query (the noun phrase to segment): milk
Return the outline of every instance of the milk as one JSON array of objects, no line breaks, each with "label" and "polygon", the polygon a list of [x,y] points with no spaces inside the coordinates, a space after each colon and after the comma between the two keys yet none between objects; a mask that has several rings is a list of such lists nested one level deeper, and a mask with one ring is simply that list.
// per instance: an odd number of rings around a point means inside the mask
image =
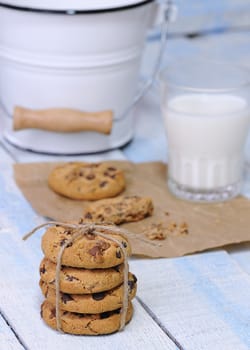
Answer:
[{"label": "milk", "polygon": [[169,178],[178,184],[194,189],[206,191],[216,189],[235,184],[240,182],[242,175],[243,151],[248,131],[250,115],[248,105],[244,98],[231,94],[184,94],[173,98],[163,103],[163,112],[167,133],[167,138],[169,153]]}]

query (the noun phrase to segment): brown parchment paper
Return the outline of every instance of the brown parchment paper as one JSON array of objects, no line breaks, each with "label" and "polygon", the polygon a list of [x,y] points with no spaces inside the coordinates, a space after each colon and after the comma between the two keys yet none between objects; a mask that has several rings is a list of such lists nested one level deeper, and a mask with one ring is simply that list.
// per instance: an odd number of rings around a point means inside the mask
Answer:
[{"label": "brown parchment paper", "polygon": [[[160,162],[135,164],[128,162],[112,161],[107,163],[124,170],[126,176],[127,188],[124,194],[131,194],[152,197],[155,209],[153,216],[136,223],[130,223],[122,226],[135,233],[137,238],[129,238],[132,245],[133,254],[151,257],[175,257],[235,243],[250,241],[250,201],[240,196],[227,202],[212,204],[200,204],[188,202],[177,199],[169,193],[166,184],[166,166]],[[14,164],[14,171],[15,181],[36,212],[43,216],[60,221],[78,220],[82,215],[85,207],[90,203],[86,201],[78,201],[65,198],[53,192],[47,185],[48,173],[59,163],[31,163],[27,164]],[[172,233],[167,236],[166,240],[160,241],[152,241],[147,239],[143,231],[153,223],[159,222],[166,226],[173,221],[179,224],[185,221],[188,225],[189,233],[185,235]]]}]

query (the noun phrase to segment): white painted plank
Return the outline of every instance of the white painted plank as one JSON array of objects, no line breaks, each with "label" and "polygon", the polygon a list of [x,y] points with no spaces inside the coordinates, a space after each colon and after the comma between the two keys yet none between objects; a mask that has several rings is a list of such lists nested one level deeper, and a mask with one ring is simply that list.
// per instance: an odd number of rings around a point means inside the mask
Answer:
[{"label": "white painted plank", "polygon": [[5,350],[21,350],[25,349],[23,347],[17,339],[14,334],[9,327],[4,319],[3,319],[0,314],[0,349]]},{"label": "white painted plank", "polygon": [[232,259],[234,259],[240,265],[242,269],[250,275],[250,243],[244,243],[236,246],[232,246],[226,250],[229,252],[229,253]]},{"label": "white painted plank", "polygon": [[186,350],[250,350],[250,277],[224,252],[216,252],[175,259],[147,260],[130,262],[131,267],[138,277],[139,281],[138,295],[145,304],[149,307],[159,320]]},{"label": "white painted plank", "polygon": [[23,343],[28,349],[37,350],[51,350],[55,348],[55,344],[60,350],[72,348],[76,350],[89,349],[135,349],[141,348],[146,349],[177,349],[173,343],[138,303],[135,300],[135,314],[131,322],[124,331],[110,336],[98,337],[82,337],[66,335],[62,335],[46,326],[40,317],[40,304],[43,300],[38,284],[39,276],[38,269],[42,255],[40,247],[40,233],[34,236],[27,242],[21,240],[22,235],[39,222],[40,218],[35,216],[29,205],[16,188],[11,175],[11,169],[0,164],[0,187],[1,191],[0,212],[0,264],[8,267],[8,274],[4,269],[0,269],[0,294],[1,308]]},{"label": "white painted plank", "polygon": [[183,0],[176,0],[174,3],[179,7],[178,16],[176,22],[171,27],[171,33],[193,33],[205,31],[212,31],[216,29],[221,30],[227,30],[233,28],[249,28],[250,4],[248,0],[228,0],[212,1],[190,0],[189,1]]}]

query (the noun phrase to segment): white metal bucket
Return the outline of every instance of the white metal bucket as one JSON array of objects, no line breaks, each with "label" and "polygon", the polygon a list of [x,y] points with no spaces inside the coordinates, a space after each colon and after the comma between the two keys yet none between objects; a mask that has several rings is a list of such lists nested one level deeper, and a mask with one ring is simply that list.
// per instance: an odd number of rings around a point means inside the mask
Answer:
[{"label": "white metal bucket", "polygon": [[89,111],[113,110],[115,121],[111,135],[107,136],[91,132],[62,134],[37,130],[26,130],[15,132],[11,130],[11,118],[8,122],[9,126],[5,135],[10,142],[20,147],[42,152],[65,154],[70,153],[97,152],[121,146],[132,138],[133,130],[133,119],[131,114],[124,115],[125,110],[131,103],[136,93],[138,85],[140,63],[147,29],[151,26],[156,4],[154,1],[143,3],[138,6],[116,10],[81,13],[60,12],[33,11],[6,7],[0,2],[0,97],[2,105],[9,115],[13,115],[13,108],[17,105],[33,109],[56,108],[71,108]]}]

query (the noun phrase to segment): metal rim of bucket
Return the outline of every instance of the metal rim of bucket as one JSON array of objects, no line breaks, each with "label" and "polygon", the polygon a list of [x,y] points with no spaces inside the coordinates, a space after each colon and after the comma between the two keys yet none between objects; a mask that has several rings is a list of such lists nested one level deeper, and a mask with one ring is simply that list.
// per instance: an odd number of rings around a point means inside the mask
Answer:
[{"label": "metal rim of bucket", "polygon": [[19,11],[30,12],[49,14],[68,15],[73,15],[90,14],[94,14],[110,12],[114,12],[132,9],[138,7],[143,6],[156,0],[145,0],[142,2],[138,2],[131,4],[126,5],[122,5],[119,7],[115,7],[98,9],[78,10],[70,9],[66,10],[46,9],[37,8],[21,6],[6,4],[2,2],[0,2],[0,7]]}]

